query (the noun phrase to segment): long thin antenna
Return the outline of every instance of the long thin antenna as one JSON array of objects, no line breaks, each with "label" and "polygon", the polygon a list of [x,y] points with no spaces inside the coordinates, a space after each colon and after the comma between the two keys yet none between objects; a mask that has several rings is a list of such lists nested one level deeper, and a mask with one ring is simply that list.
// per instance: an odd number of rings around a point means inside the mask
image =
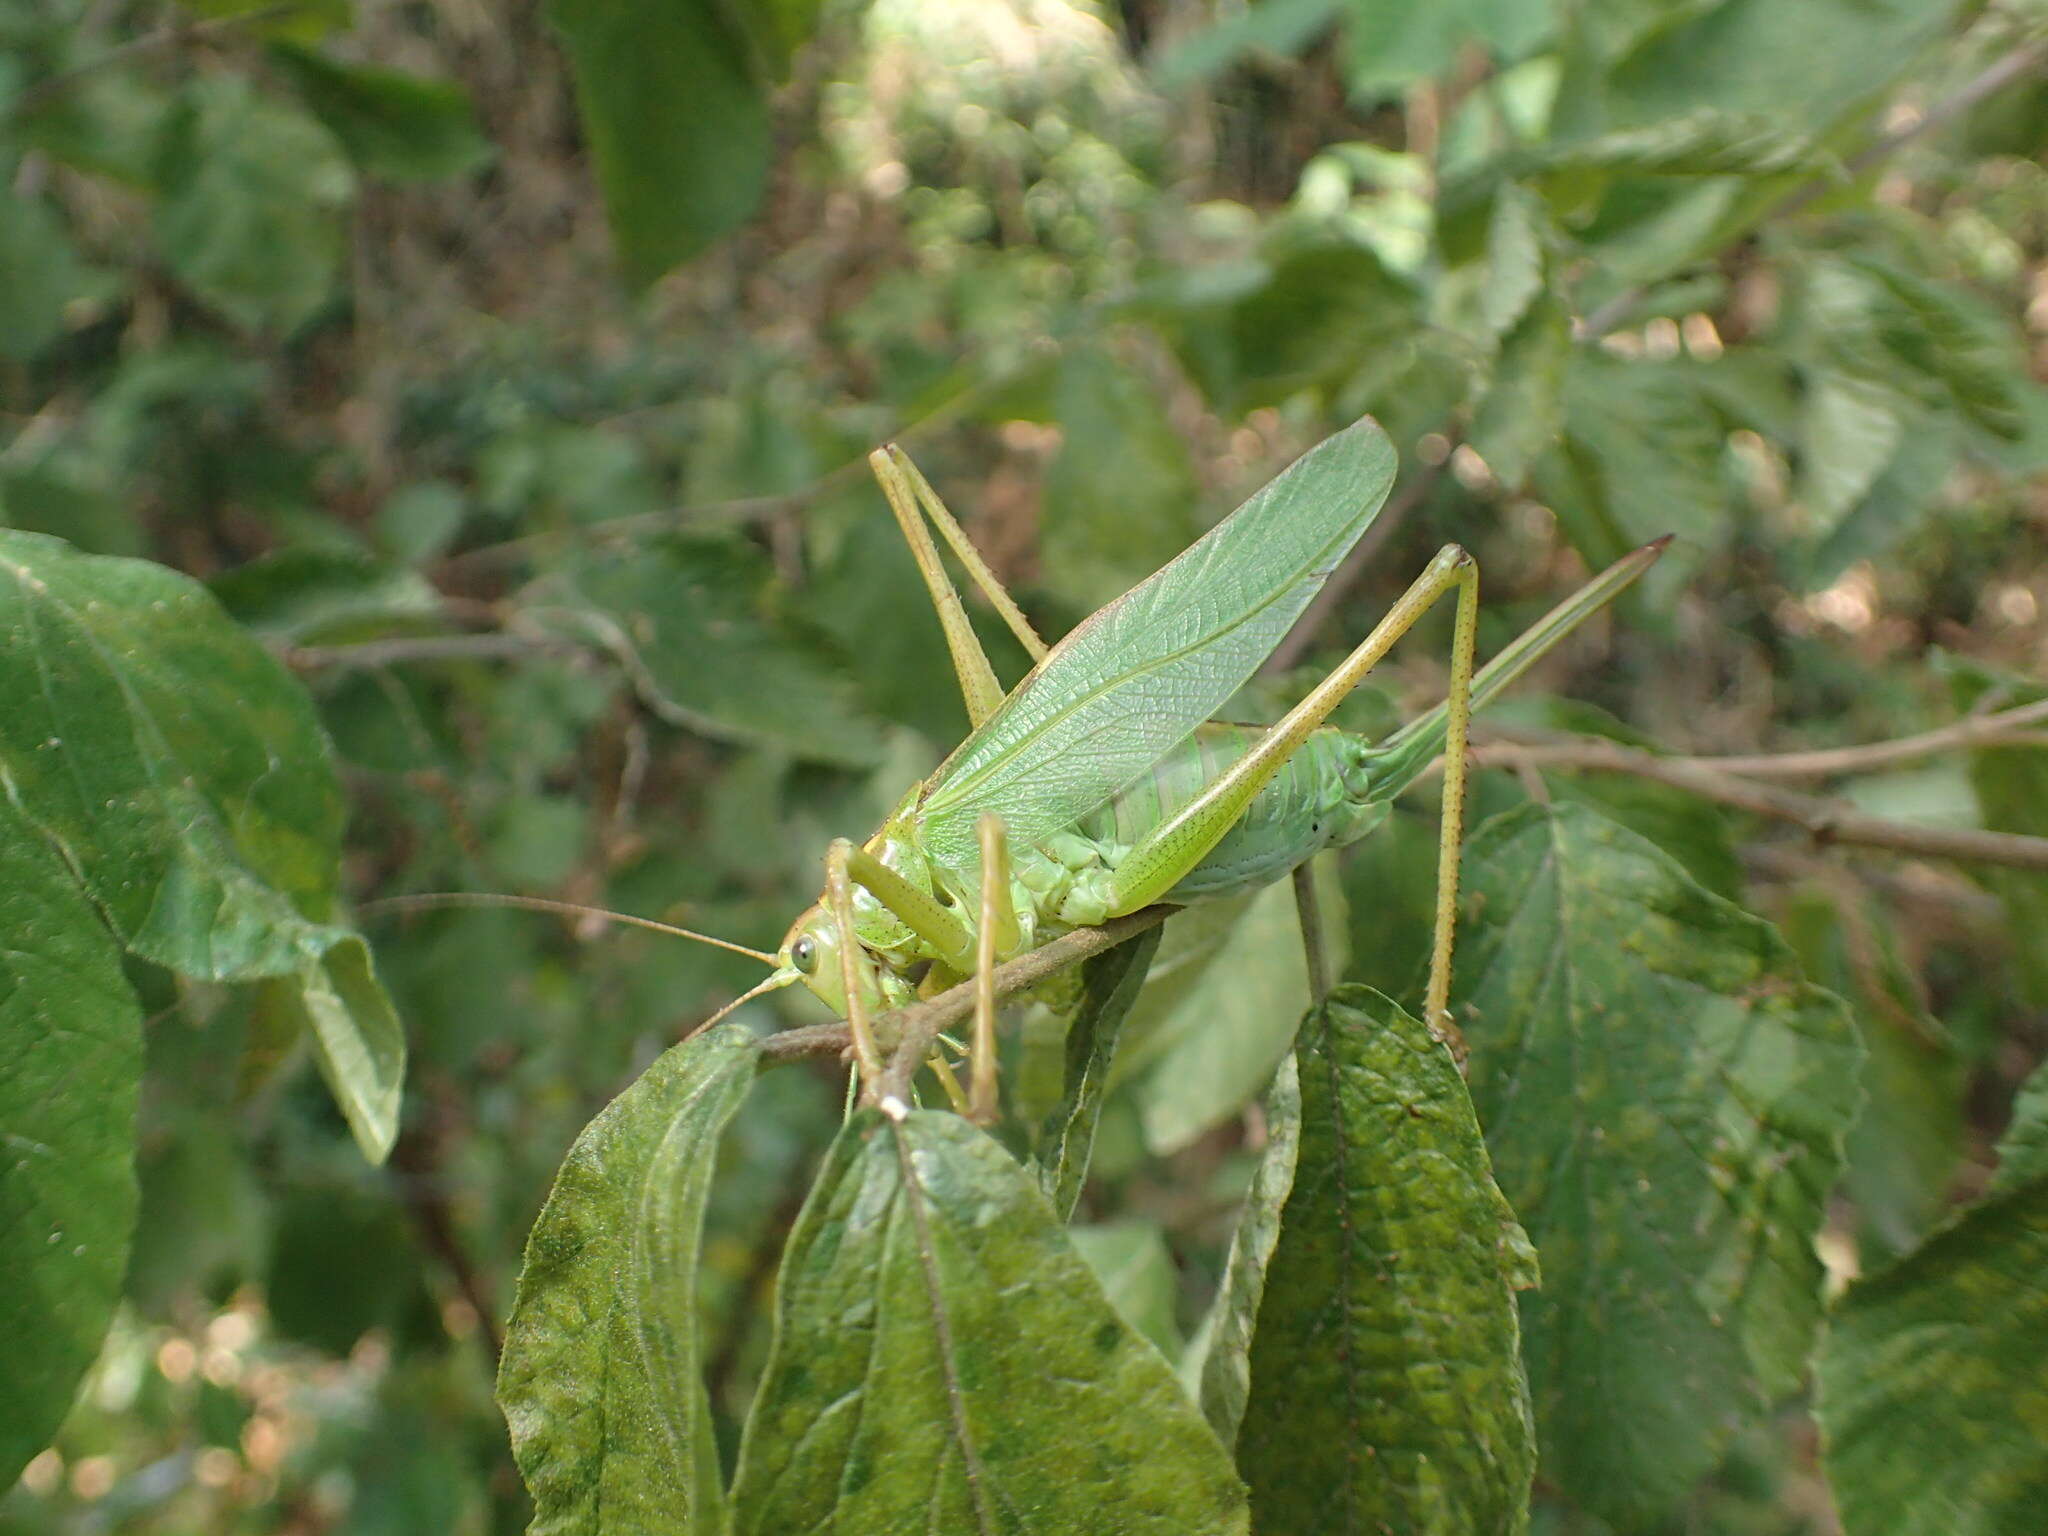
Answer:
[{"label": "long thin antenna", "polygon": [[398,912],[462,906],[499,906],[564,915],[592,917],[698,941],[736,953],[773,967],[781,963],[776,955],[667,923],[597,907],[539,897],[500,893],[437,892],[406,894],[376,899],[359,904],[356,910],[365,915],[383,912]]},{"label": "long thin antenna", "polygon": [[708,1030],[746,1003],[768,992],[786,987],[798,979],[797,973],[779,970],[746,992],[685,1033],[682,1039],[687,1041]]}]

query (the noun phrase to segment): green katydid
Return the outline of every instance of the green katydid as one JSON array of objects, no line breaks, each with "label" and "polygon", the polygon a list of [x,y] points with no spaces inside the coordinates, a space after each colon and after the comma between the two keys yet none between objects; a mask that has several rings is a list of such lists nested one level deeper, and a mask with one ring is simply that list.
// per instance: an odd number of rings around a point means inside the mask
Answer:
[{"label": "green katydid", "polygon": [[[1446,1026],[1470,715],[1650,567],[1669,537],[1635,550],[1586,584],[1475,673],[1477,563],[1457,544],[1444,547],[1353,652],[1275,725],[1259,728],[1212,719],[1277,644],[1379,512],[1394,478],[1397,455],[1377,424],[1365,418],[1312,449],[1174,560],[1047,648],[913,463],[892,444],[869,457],[937,609],[973,730],[863,844],[839,838],[827,850],[825,890],[772,955],[641,918],[625,920],[736,950],[773,966],[769,976],[699,1027],[770,991],[801,983],[846,1018],[863,1093],[875,1096],[883,1064],[871,1017],[972,978],[977,982],[969,1089],[962,1095],[940,1057],[930,1062],[960,1107],[981,1121],[995,1114],[995,966],[1064,933],[1150,906],[1228,896],[1281,878],[1321,851],[1363,838],[1441,753],[1444,763],[1436,906],[1425,1018]],[[1456,593],[1450,684],[1445,702],[1378,744],[1324,724],[1331,712],[1431,605]],[[975,635],[926,523],[938,531],[1035,662],[1025,678],[1005,693]],[[481,898],[550,910],[590,910],[528,897]]]},{"label": "green katydid", "polygon": [[[801,982],[846,1018],[864,1091],[873,1095],[882,1063],[870,1016],[970,978],[978,980],[967,1112],[982,1120],[995,1113],[994,966],[1061,933],[1147,907],[1227,895],[1282,877],[1324,848],[1355,842],[1385,818],[1393,798],[1442,754],[1445,761],[1434,938],[1425,1009],[1433,1024],[1447,1021],[1469,715],[1650,566],[1667,539],[1634,551],[1553,611],[1475,675],[1477,565],[1461,547],[1446,545],[1352,654],[1275,725],[1260,729],[1211,719],[1279,641],[1376,515],[1392,483],[1397,458],[1382,430],[1367,418],[1315,447],[1172,562],[1046,648],[916,468],[893,446],[870,457],[940,615],[973,731],[863,844],[837,839],[827,852],[825,893],[787,932],[768,978],[746,996]],[[1379,744],[1324,725],[1328,715],[1429,606],[1456,593],[1450,691],[1445,703]],[[1005,694],[973,632],[924,522],[928,517],[1036,662],[1028,676]]]}]

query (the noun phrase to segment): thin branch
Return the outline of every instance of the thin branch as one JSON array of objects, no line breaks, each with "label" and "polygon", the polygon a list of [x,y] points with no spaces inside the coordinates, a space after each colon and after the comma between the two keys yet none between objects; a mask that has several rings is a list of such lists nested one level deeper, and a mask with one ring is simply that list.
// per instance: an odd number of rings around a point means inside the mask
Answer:
[{"label": "thin branch", "polygon": [[[897,1041],[879,1091],[907,1099],[910,1082],[940,1033],[972,1012],[975,988],[971,979],[931,999],[880,1016],[872,1022],[877,1039]],[[1028,987],[1073,964],[1114,947],[1163,921],[1179,908],[1162,903],[1094,927],[1075,930],[998,967],[993,976],[999,999]],[[788,1030],[762,1039],[759,1047],[765,1060],[777,1062],[844,1053],[851,1045],[850,1033],[843,1023]]]},{"label": "thin branch", "polygon": [[291,647],[281,657],[294,670],[348,669],[353,670],[376,669],[406,662],[521,659],[543,654],[588,654],[589,648],[568,638],[498,632],[402,637],[336,646]]},{"label": "thin branch", "polygon": [[[1996,61],[1956,90],[1931,105],[1911,126],[1880,136],[1845,163],[1842,175],[1818,175],[1761,214],[1748,228],[1798,214],[1823,197],[1858,180],[1913,141],[1949,121],[2018,80],[2048,64],[2048,39],[2020,47]],[[1583,342],[1596,341],[1625,322],[1650,289],[1647,283],[1624,289],[1583,317],[1575,327],[1575,336]]]},{"label": "thin branch", "polygon": [[1518,766],[1622,773],[1671,785],[1707,799],[1803,827],[1817,843],[1863,846],[1907,854],[2048,871],[2048,837],[1916,825],[1870,816],[1837,801],[1762,784],[1707,767],[1695,760],[1675,759],[1597,739],[1551,744],[1489,743],[1484,749],[1484,761],[1491,766]]},{"label": "thin branch", "polygon": [[1800,752],[1672,759],[1709,770],[1752,777],[1789,778],[1826,777],[1880,769],[1963,746],[2045,745],[2048,738],[2025,728],[2048,722],[2048,699],[1998,712],[1969,716],[1941,728],[1894,740],[1844,747]]},{"label": "thin branch", "polygon": [[1443,460],[1423,466],[1383,507],[1380,513],[1258,670],[1261,677],[1279,676],[1294,666],[1338,607],[1348,599],[1351,591],[1410,514],[1425,500],[1448,462],[1448,453]]}]

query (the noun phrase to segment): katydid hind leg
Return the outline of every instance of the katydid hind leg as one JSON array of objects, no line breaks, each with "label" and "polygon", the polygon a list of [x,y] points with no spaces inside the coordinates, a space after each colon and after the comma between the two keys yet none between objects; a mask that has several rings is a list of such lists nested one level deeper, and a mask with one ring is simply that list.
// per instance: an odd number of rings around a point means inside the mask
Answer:
[{"label": "katydid hind leg", "polygon": [[877,449],[868,458],[927,588],[945,637],[971,725],[978,728],[999,706],[1005,693],[976,635],[926,525],[911,467],[887,449]]},{"label": "katydid hind leg", "polygon": [[1160,900],[1205,858],[1293,754],[1436,600],[1448,592],[1469,588],[1476,598],[1477,570],[1473,558],[1457,545],[1446,546],[1353,652],[1231,766],[1178,811],[1133,845],[1117,868],[1111,916],[1130,912]]},{"label": "katydid hind leg", "polygon": [[1046,655],[1048,648],[923,474],[900,447],[891,443],[886,450],[915,492],[920,505],[961,562],[976,585],[1035,663]]}]

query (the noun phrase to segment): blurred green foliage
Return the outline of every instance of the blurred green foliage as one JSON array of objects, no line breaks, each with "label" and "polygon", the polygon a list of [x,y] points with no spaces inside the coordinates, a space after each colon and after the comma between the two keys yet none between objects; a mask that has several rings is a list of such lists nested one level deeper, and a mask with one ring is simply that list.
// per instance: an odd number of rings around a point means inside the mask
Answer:
[{"label": "blurred green foliage", "polygon": [[[1371,564],[1246,708],[1290,699],[1449,538],[1478,553],[1488,587],[1482,651],[1512,636],[1587,569],[1667,530],[1679,539],[1638,596],[1547,666],[1506,723],[1704,755],[1807,751],[1898,737],[2039,698],[2047,656],[2048,16],[2027,0],[1612,0],[1598,4],[1326,0],[1027,0],[511,5],[0,0],[0,523],[185,571],[310,688],[349,817],[322,870],[277,876],[298,900],[506,890],[607,905],[766,945],[815,894],[825,844],[867,830],[966,730],[935,622],[861,462],[878,441],[905,440],[1046,632],[1057,634],[1158,565],[1310,442],[1370,411],[1403,451],[1404,480]],[[304,1057],[309,992],[125,962],[143,1033],[133,1244],[91,1252],[79,1336],[22,1369],[71,1380],[109,1306],[113,1325],[59,1433],[0,1504],[0,1532],[518,1531],[530,1514],[491,1395],[492,1350],[553,1171],[585,1123],[695,1020],[757,978],[746,960],[592,920],[367,908],[360,914],[411,1052],[396,1152],[372,1169]],[[1642,778],[1485,774],[1477,811],[1572,827],[1594,811],[1658,845],[1628,867],[1715,931],[1776,918],[1806,975],[1846,999],[1865,1052],[1841,1181],[1772,1208],[1778,1238],[1815,1236],[1829,1287],[1910,1256],[1852,1303],[1827,1419],[1870,1488],[1841,1503],[1853,1536],[1885,1529],[1884,1424],[1912,1412],[1853,1350],[1940,1307],[1944,1274],[2003,1299],[2001,1263],[2040,1246],[2039,1179],[1975,1206],[2017,1089],[2048,1043],[2042,874],[1849,848]],[[1258,1156],[1257,1097],[1285,1039],[1227,1027],[1300,972],[1283,901],[1175,976],[1172,928],[1101,1119],[1083,1250],[1155,1341],[1197,1332]],[[1532,1304],[1544,1531],[1740,1533],[1832,1530],[1795,1340],[1767,1318],[1624,1373],[1658,1445],[1621,1444],[1545,1407],[1581,1389],[1547,1365],[1573,1317],[1596,1315],[1533,1208],[1543,1153],[1496,1137],[1494,1157],[1556,1287]],[[840,1078],[804,1067],[765,1075],[724,1131],[697,1276],[710,1411],[728,1466],[768,1350],[767,1295],[799,1199],[840,1126]],[[1915,825],[2044,834],[2041,741],[2019,737],[1824,778],[1861,810]],[[1426,792],[1340,869],[1353,975],[1407,998],[1427,931],[1433,822]],[[1380,730],[1441,693],[1443,625],[1426,625],[1354,721]],[[118,1103],[136,1064],[83,1043],[73,1069]],[[211,793],[241,837],[269,791],[245,778]],[[1473,1092],[1488,1131],[1515,1083],[1480,1060]],[[1730,1167],[1702,1154],[1657,1184],[1670,1202]],[[1996,1370],[1998,1340],[1959,1336],[1956,1369]],[[977,609],[998,673],[1021,676],[1022,653]],[[1618,1138],[1639,1084],[1595,1084]],[[260,693],[219,662],[176,686]],[[1710,1367],[1723,1420],[1708,1425],[1685,1383]],[[1042,1021],[1026,1020],[1011,1076],[1028,1086]],[[815,1021],[787,992],[749,1018]],[[1469,984],[1506,986],[1483,948]]]}]

